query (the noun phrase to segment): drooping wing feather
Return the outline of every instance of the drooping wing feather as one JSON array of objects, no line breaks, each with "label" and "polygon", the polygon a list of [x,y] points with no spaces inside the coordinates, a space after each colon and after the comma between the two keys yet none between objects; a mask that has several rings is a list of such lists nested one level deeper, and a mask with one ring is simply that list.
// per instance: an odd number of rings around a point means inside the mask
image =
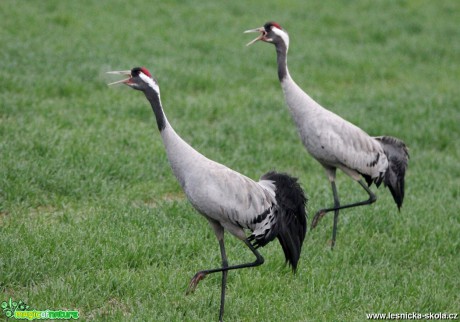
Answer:
[{"label": "drooping wing feather", "polygon": [[405,173],[408,166],[409,155],[408,150],[404,142],[396,138],[387,136],[374,137],[382,146],[388,158],[389,165],[384,177],[384,183],[389,189],[399,210],[402,205],[404,197],[405,181]]}]

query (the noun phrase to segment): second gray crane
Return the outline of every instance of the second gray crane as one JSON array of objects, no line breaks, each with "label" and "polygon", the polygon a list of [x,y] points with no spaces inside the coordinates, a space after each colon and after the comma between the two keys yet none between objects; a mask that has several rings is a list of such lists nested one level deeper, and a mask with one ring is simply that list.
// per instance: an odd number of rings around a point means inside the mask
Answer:
[{"label": "second gray crane", "polygon": [[[334,216],[332,240],[332,249],[335,245],[339,210],[352,207],[370,204],[376,201],[376,196],[368,187],[374,182],[378,188],[382,182],[388,187],[399,210],[402,205],[404,197],[404,181],[409,157],[408,150],[404,142],[394,137],[386,136],[372,137],[358,127],[323,107],[315,101],[294,82],[289,73],[287,66],[287,54],[289,46],[289,35],[278,23],[268,22],[262,27],[245,31],[245,33],[254,32],[261,33],[258,37],[246,45],[250,45],[260,40],[275,45],[277,55],[278,75],[286,101],[300,135],[302,141],[307,150],[325,169],[332,187],[334,202],[334,207],[321,209],[315,215],[312,221],[312,228],[316,227],[319,221],[327,212],[334,211]],[[340,204],[335,181],[337,167],[359,183],[369,196],[367,200],[344,205]]]}]

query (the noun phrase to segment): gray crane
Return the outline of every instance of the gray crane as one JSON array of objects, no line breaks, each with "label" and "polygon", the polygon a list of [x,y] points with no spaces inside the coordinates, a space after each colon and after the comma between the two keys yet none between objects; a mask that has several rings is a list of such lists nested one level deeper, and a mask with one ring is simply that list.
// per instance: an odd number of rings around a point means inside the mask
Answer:
[{"label": "gray crane", "polygon": [[[278,77],[288,106],[298,130],[302,141],[307,150],[325,169],[332,188],[334,203],[333,207],[319,210],[312,220],[312,228],[316,227],[320,219],[328,212],[334,211],[334,215],[332,239],[332,248],[334,247],[336,239],[339,210],[358,206],[371,204],[376,201],[376,196],[369,188],[373,182],[378,188],[382,182],[388,187],[399,210],[402,205],[404,197],[404,180],[409,158],[408,150],[404,142],[396,138],[388,136],[371,137],[358,127],[323,107],[315,101],[298,86],[290,76],[287,65],[287,54],[289,46],[289,35],[278,23],[268,22],[262,27],[245,31],[245,33],[259,32],[259,36],[247,44],[248,46],[260,40],[275,45],[277,55]],[[340,203],[335,182],[337,167],[357,182],[367,193],[369,198],[363,201],[342,205]],[[365,178],[366,184],[361,178]]]},{"label": "gray crane", "polygon": [[[213,229],[219,242],[222,262],[222,267],[198,271],[191,280],[187,293],[193,292],[200,281],[210,273],[222,272],[221,297],[219,320],[223,320],[227,274],[229,270],[258,266],[264,263],[264,259],[257,249],[277,238],[281,244],[286,260],[295,272],[301,252],[301,248],[307,231],[306,212],[305,208],[307,200],[303,191],[296,179],[286,174],[273,171],[264,174],[258,182],[207,158],[195,150],[176,133],[168,121],[161,104],[159,84],[144,67],[136,67],[129,71],[117,71],[108,73],[128,75],[128,78],[110,84],[125,84],[134,89],[142,91],[150,103],[154,113],[159,131],[164,144],[169,162],[176,177],[190,202],[196,210],[206,218]],[[256,257],[254,262],[230,266],[228,264],[224,243],[224,230],[243,241]],[[247,238],[245,230],[253,232]]]}]

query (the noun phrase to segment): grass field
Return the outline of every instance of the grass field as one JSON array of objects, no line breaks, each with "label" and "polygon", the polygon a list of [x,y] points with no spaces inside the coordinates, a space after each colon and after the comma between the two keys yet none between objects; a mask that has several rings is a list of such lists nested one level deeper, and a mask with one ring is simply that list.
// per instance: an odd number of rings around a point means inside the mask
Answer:
[{"label": "grass field", "polygon": [[[187,284],[196,271],[220,265],[219,248],[213,232],[189,204],[171,172],[150,108],[143,95],[123,87],[108,88],[106,84],[119,78],[108,77],[104,72],[144,65],[158,78],[168,119],[183,138],[203,154],[255,179],[272,168],[298,176],[310,199],[308,209],[311,218],[316,210],[332,204],[332,193],[323,169],[303,149],[285,104],[277,78],[274,46],[260,43],[244,47],[253,37],[242,32],[274,19],[290,32],[289,64],[292,77],[318,102],[374,135],[388,134],[403,139],[410,148],[411,159],[406,179],[406,200],[399,214],[387,189],[377,189],[378,200],[374,205],[341,212],[337,246],[330,251],[332,216],[325,217],[316,230],[308,232],[297,274],[292,276],[277,241],[260,251],[267,261],[261,267],[229,273],[225,319],[231,321],[363,321],[370,312],[439,312],[460,313],[460,166],[460,27],[460,1],[282,1],[229,1],[225,4],[215,1],[5,1],[0,1],[0,263],[0,301],[22,300],[35,310],[79,310],[81,320],[116,321],[210,321],[218,319],[220,276],[208,276],[193,295],[185,296]],[[342,174],[338,175],[338,187],[342,202],[364,199],[361,188]],[[253,260],[242,243],[227,234],[229,264]]]}]

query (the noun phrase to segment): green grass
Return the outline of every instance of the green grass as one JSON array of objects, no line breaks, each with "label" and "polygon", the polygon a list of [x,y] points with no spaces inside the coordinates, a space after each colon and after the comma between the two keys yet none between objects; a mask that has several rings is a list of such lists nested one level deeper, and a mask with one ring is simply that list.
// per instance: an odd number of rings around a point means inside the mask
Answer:
[{"label": "green grass", "polygon": [[[331,1],[277,1],[220,3],[203,1],[133,1],[0,1],[0,300],[22,300],[35,309],[78,309],[82,320],[211,321],[218,317],[220,276],[209,276],[191,296],[184,296],[188,281],[197,270],[220,265],[218,244],[206,221],[193,210],[173,177],[149,106],[141,93],[121,87],[108,88],[106,71],[145,65],[159,79],[165,111],[177,132],[203,154],[255,179],[272,168],[298,176],[309,197],[310,220],[316,209],[332,204],[332,194],[323,169],[304,151],[289,115],[277,80],[274,47],[260,43],[248,48],[243,45],[253,39],[241,32],[275,19],[290,32],[289,66],[292,76],[314,99],[374,135],[390,134],[405,140],[411,152],[405,203],[399,214],[386,188],[377,190],[378,200],[374,205],[341,212],[336,250],[330,251],[332,216],[326,217],[315,231],[308,232],[297,275],[284,266],[282,250],[276,242],[261,250],[267,262],[259,268],[229,273],[225,318],[229,321],[362,321],[368,312],[460,312],[460,261],[459,224],[460,156],[460,97],[458,93],[460,69],[460,4],[456,1]],[[337,183],[342,202],[363,199],[361,188],[340,173]],[[230,264],[253,260],[242,243],[226,235]]]}]

